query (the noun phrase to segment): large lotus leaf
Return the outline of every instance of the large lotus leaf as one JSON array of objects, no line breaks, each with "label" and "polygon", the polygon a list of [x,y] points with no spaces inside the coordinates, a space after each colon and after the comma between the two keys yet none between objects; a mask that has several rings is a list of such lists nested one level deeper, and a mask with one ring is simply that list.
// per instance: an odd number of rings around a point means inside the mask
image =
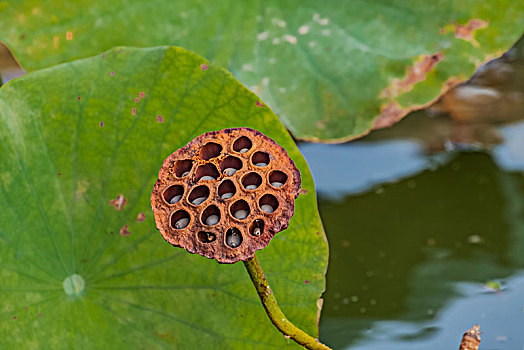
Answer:
[{"label": "large lotus leaf", "polygon": [[[224,265],[169,245],[155,228],[149,197],[163,159],[169,154],[203,132],[238,126],[257,128],[286,148],[303,174],[303,188],[308,191],[296,200],[296,212],[289,229],[280,233],[258,255],[284,311],[291,320],[311,334],[317,335],[318,299],[324,287],[324,274],[327,262],[327,245],[317,210],[314,184],[306,163],[288,133],[268,107],[257,105],[258,98],[235,80],[230,74],[211,64],[206,71],[204,59],[183,49],[162,47],[149,49],[114,49],[104,54],[39,71],[11,81],[0,88],[0,349],[70,349],[165,348],[210,349],[279,348],[296,345],[279,333],[265,314],[242,263]],[[120,211],[118,203],[109,202],[122,194],[126,200]]]},{"label": "large lotus leaf", "polygon": [[519,38],[524,28],[524,2],[512,0],[489,1],[479,0],[449,0],[427,1],[414,0],[284,1],[247,1],[95,0],[80,0],[69,2],[52,0],[44,2],[34,1],[2,2],[0,8],[0,33],[18,55],[24,68],[32,70],[91,55],[117,45],[147,46],[160,45],[179,45],[199,53],[232,71],[238,79],[262,97],[277,113],[282,121],[297,138],[327,141],[343,141],[368,132],[373,126],[382,127],[393,123],[412,109],[426,105],[445,90],[470,76],[482,63],[503,53]]}]

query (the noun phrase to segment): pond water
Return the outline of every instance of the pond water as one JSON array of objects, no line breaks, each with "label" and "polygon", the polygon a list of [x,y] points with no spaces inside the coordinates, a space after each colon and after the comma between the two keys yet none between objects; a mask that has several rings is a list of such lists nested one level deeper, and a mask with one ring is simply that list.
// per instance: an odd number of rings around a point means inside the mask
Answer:
[{"label": "pond water", "polygon": [[482,335],[481,349],[524,349],[524,180],[524,123],[501,129],[506,141],[489,152],[449,152],[427,155],[421,143],[405,139],[368,142],[363,141],[340,145],[301,144],[300,148],[310,165],[318,187],[320,212],[330,245],[330,256],[324,304],[320,324],[320,339],[336,349],[376,350],[381,349],[458,349],[462,334],[476,323],[480,324]]}]

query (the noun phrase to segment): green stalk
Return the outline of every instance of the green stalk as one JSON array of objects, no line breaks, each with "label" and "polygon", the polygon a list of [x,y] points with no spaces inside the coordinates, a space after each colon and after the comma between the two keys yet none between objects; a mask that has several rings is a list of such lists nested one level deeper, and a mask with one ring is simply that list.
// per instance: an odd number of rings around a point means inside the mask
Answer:
[{"label": "green stalk", "polygon": [[265,310],[271,321],[284,336],[288,337],[308,349],[330,350],[330,348],[309,335],[297,327],[287,319],[279,307],[263,271],[260,266],[255,255],[253,258],[244,262],[245,266],[256,289]]}]

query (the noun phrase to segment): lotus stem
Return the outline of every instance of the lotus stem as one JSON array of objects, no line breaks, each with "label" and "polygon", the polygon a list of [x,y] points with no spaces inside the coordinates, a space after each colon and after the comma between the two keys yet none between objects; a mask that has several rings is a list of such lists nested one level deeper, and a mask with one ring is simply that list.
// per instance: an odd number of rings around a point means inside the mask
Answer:
[{"label": "lotus stem", "polygon": [[330,348],[309,335],[296,326],[288,320],[281,310],[271,289],[263,271],[257,260],[256,255],[253,258],[243,262],[256,289],[266,313],[272,322],[285,337],[293,339],[294,341],[308,349],[321,350],[329,350]]}]

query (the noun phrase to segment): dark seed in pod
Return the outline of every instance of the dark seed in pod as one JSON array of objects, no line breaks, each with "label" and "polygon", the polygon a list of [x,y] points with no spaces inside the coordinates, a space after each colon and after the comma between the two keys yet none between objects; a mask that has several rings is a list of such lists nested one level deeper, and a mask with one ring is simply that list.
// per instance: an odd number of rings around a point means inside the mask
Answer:
[{"label": "dark seed in pod", "polygon": [[245,210],[238,210],[234,213],[234,217],[240,220],[244,219],[248,216],[248,212]]},{"label": "dark seed in pod", "polygon": [[192,204],[197,205],[199,205],[204,202],[207,198],[208,197],[197,197],[199,198],[194,199],[192,203]]},{"label": "dark seed in pod", "polygon": [[227,176],[231,176],[238,170],[234,168],[226,168],[225,170],[224,168],[223,174]]},{"label": "dark seed in pod", "polygon": [[252,190],[257,189],[258,186],[253,184],[254,185],[249,185],[245,187],[247,190]]},{"label": "dark seed in pod", "polygon": [[219,216],[215,215],[210,215],[206,220],[206,225],[212,226],[218,223],[219,221]]},{"label": "dark seed in pod", "polygon": [[256,163],[255,166],[259,167],[263,167],[267,166],[267,163],[259,162],[261,163]]},{"label": "dark seed in pod", "polygon": [[183,173],[181,177],[184,177],[188,175],[189,173],[189,171],[187,171]]},{"label": "dark seed in pod", "polygon": [[282,184],[284,183],[278,182],[273,182],[270,184],[274,187],[278,188],[284,185]]},{"label": "dark seed in pod", "polygon": [[248,152],[248,148],[244,148],[240,150],[239,153],[244,153]]},{"label": "dark seed in pod", "polygon": [[201,176],[200,180],[215,180],[217,179],[211,176],[207,175],[202,177]]},{"label": "dark seed in pod", "polygon": [[232,197],[233,195],[233,193],[225,193],[220,197],[223,199],[228,199]]},{"label": "dark seed in pod", "polygon": [[230,234],[230,235],[226,237],[226,241],[227,245],[233,248],[238,247],[242,241],[241,236],[240,234],[234,231]]},{"label": "dark seed in pod", "polygon": [[182,218],[175,223],[175,228],[177,229],[181,229],[186,228],[189,222],[189,218]]},{"label": "dark seed in pod", "polygon": [[274,211],[273,207],[272,206],[268,204],[263,204],[265,205],[261,205],[261,208],[264,212],[269,213],[273,213]]},{"label": "dark seed in pod", "polygon": [[177,195],[173,197],[169,203],[172,204],[174,204],[178,202],[182,197],[182,195]]}]

